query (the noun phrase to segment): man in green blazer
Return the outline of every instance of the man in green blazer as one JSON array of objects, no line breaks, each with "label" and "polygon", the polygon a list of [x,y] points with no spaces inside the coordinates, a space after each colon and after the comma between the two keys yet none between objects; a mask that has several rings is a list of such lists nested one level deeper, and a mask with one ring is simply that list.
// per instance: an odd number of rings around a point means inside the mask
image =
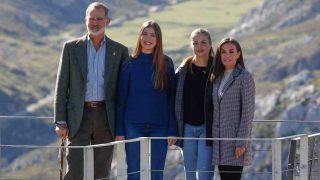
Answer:
[{"label": "man in green blazer", "polygon": [[[85,20],[88,32],[85,36],[66,42],[63,48],[60,60],[57,76],[54,106],[55,108],[54,121],[56,125],[56,133],[62,138],[67,138],[67,142],[68,146],[83,146],[93,144],[111,143],[114,139],[115,107],[117,83],[119,72],[119,68],[123,60],[128,57],[128,48],[119,43],[112,40],[105,35],[105,27],[109,24],[108,9],[106,5],[98,2],[94,2],[87,7]],[[94,179],[105,178],[109,176],[113,152],[113,147],[94,148]],[[64,179],[83,179],[83,149],[71,148],[67,152],[67,159],[68,167]]]}]

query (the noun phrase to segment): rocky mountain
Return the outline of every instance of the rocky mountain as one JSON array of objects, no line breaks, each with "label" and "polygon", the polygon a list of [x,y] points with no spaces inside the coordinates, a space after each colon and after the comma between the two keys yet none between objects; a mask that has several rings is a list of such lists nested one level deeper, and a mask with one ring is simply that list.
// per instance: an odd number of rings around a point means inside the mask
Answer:
[{"label": "rocky mountain", "polygon": [[319,17],[320,6],[317,0],[310,0],[306,1],[296,0],[275,0],[271,1],[266,1],[262,2],[258,8],[253,9],[247,14],[243,16],[239,26],[235,27],[231,32],[231,34],[237,35],[254,34],[252,33],[273,31],[295,26]]},{"label": "rocky mountain", "polygon": [[[239,25],[230,31],[230,34],[237,37],[245,37],[245,39],[250,39],[251,43],[250,45],[246,44],[248,50],[253,52],[247,53],[250,55],[252,54],[256,57],[250,57],[251,61],[248,65],[252,70],[257,73],[259,80],[280,81],[289,76],[297,74],[303,70],[315,71],[320,69],[320,61],[316,60],[320,57],[320,50],[317,48],[320,44],[319,35],[317,25],[320,21],[320,6],[319,1],[313,0],[304,1],[296,0],[276,0],[272,1],[265,1],[257,8],[252,10],[247,15],[243,16]],[[249,40],[243,40],[247,42]]]},{"label": "rocky mountain", "polygon": [[[317,25],[320,21],[320,2],[311,0],[310,1],[290,0],[272,1],[264,1],[260,6],[253,10],[243,17],[239,25],[230,31],[230,34],[240,38],[245,48],[246,64],[249,70],[253,73],[257,83],[257,110],[255,116],[256,119],[308,120],[312,121],[319,120],[319,83],[320,61],[320,36]],[[279,134],[284,135],[292,134],[281,131]]]},{"label": "rocky mountain", "polygon": [[[238,25],[228,33],[237,37],[241,40],[245,50],[246,64],[250,71],[253,72],[257,85],[256,108],[255,119],[260,120],[270,120],[270,123],[256,123],[253,129],[254,137],[281,137],[304,133],[308,134],[315,133],[320,131],[319,123],[307,123],[306,121],[320,121],[320,88],[319,84],[320,66],[320,34],[317,26],[320,22],[320,2],[315,0],[304,1],[296,0],[277,0],[271,1],[265,0],[260,6],[252,10],[244,16]],[[254,146],[254,158],[256,159],[252,167],[248,169],[248,173],[245,179],[271,179],[263,173],[258,173],[250,174],[250,172],[271,172],[271,144],[265,143],[256,143]],[[289,143],[287,141],[283,146],[283,169],[287,169]],[[272,122],[272,120],[286,120],[289,122],[278,123]]]},{"label": "rocky mountain", "polygon": [[[44,0],[40,1],[36,0],[30,0],[26,1],[22,0],[3,0],[0,9],[0,21],[6,23],[1,23],[0,28],[0,32],[5,35],[19,37],[33,37],[37,35],[47,35],[60,32],[68,26],[72,26],[76,24],[82,24],[84,21],[86,8],[93,0],[68,0],[60,1]],[[113,0],[99,0],[102,2],[106,2],[111,10],[109,16],[114,20],[127,17],[133,18],[138,15],[147,15],[150,5],[155,6],[165,6],[172,3],[176,3],[182,1],[172,0],[123,0],[119,1]]]},{"label": "rocky mountain", "polygon": [[[255,120],[270,120],[268,123],[255,123],[253,129],[254,137],[265,138],[285,136],[301,133],[312,133],[320,131],[319,123],[308,123],[304,121],[320,121],[320,36],[318,28],[320,21],[320,2],[316,0],[264,0],[261,4],[243,16],[238,24],[226,34],[238,38],[244,50],[244,56],[247,68],[253,73],[257,87]],[[8,114],[19,112],[24,112],[26,106],[51,93],[54,83],[56,69],[55,65],[61,42],[66,38],[76,34],[75,28],[82,28],[84,10],[90,0],[67,0],[62,3],[46,0],[39,2],[35,0],[23,1],[18,0],[14,1],[4,0],[4,5],[0,7],[0,20],[13,20],[5,24],[0,23],[0,88],[0,112]],[[31,143],[46,144],[40,138],[29,141],[39,133],[52,144],[57,145],[53,133],[51,125],[28,121],[17,121],[16,123],[0,120],[2,139],[7,144],[19,143],[27,140]],[[31,165],[42,166],[50,171],[58,172],[52,166],[57,167],[56,157],[57,151],[41,156],[39,151],[26,152],[13,152],[4,159],[0,159],[0,168],[5,166],[5,171],[7,175],[37,171]],[[246,170],[245,179],[265,180],[270,179],[271,165],[271,143],[254,143],[254,164]],[[163,1],[128,0],[118,1],[107,1],[113,9],[118,9],[112,15],[115,22],[120,18],[120,22],[113,25],[121,25],[121,21],[132,18],[132,16],[123,12],[136,12],[138,16],[145,16],[150,12],[149,5],[162,5]],[[168,156],[168,165],[174,173],[164,174],[167,179],[182,179],[181,155],[175,151],[171,151]],[[52,109],[50,104],[35,109],[30,115],[52,115]],[[284,169],[287,161],[288,143],[283,148],[283,158]],[[29,131],[38,130],[26,137],[20,134],[27,126]],[[272,120],[296,120],[291,122],[277,123]],[[34,74],[38,74],[40,78],[29,79]],[[15,159],[19,153],[25,153],[25,155]],[[11,72],[20,75],[16,77],[10,76]],[[37,177],[47,177],[39,172]],[[50,162],[51,164],[41,164],[41,162]],[[20,61],[19,57],[28,57]],[[122,4],[130,3],[129,7]],[[48,50],[42,47],[52,47]],[[7,148],[6,152],[13,151]],[[167,3],[174,2],[168,0]],[[185,52],[184,48],[181,52]]]},{"label": "rocky mountain", "polygon": [[[0,114],[5,115],[23,111],[26,106],[51,93],[54,85],[57,63],[60,52],[61,44],[67,39],[84,34],[86,30],[84,25],[85,9],[92,0],[73,0],[59,1],[45,0],[41,1],[35,0],[17,0],[13,1],[9,0],[3,0],[0,9],[0,19],[2,23],[0,25],[0,69],[1,73],[0,80]],[[107,3],[110,9],[111,26],[119,26],[122,22],[131,20],[136,17],[147,16],[149,12],[163,9],[164,6],[181,1],[165,0],[160,2],[156,1],[150,1],[126,0],[119,1],[113,0],[100,0]],[[151,2],[153,6],[149,6]]]},{"label": "rocky mountain", "polygon": [[[13,1],[7,0],[3,0],[3,4],[0,8],[0,14],[1,22],[7,22],[0,25],[0,32],[10,36],[24,36],[24,37],[37,34],[42,35],[46,35],[59,32],[67,26],[84,22],[86,7],[93,1],[89,0],[68,0],[60,1],[44,0],[40,1],[36,0],[30,0],[26,1],[22,0],[17,0]],[[110,12],[110,18],[118,18],[121,16],[133,16],[140,11],[147,11],[149,4],[158,5],[165,5],[171,2],[170,0],[158,1],[128,0],[117,1],[113,0],[101,0],[101,2],[107,2],[110,9],[115,10]]]},{"label": "rocky mountain", "polygon": [[[12,115],[17,116],[52,116],[53,112],[52,105],[52,92],[54,88],[56,72],[62,43],[66,40],[85,33],[84,19],[86,8],[93,0],[71,0],[59,1],[45,0],[41,1],[35,0],[17,0],[13,1],[9,0],[3,0],[0,9],[0,70],[1,74],[0,79],[0,116]],[[55,142],[56,138],[53,130],[52,119],[42,120],[24,118],[20,119],[13,119],[2,117],[0,120],[0,144],[31,144],[44,145]],[[164,0],[160,1],[126,0],[119,1],[115,0],[101,0],[101,2],[106,2],[109,6],[112,22],[111,26],[121,25],[122,22],[131,20],[137,17],[146,16],[151,12],[162,10],[165,6],[183,1]],[[0,169],[11,163],[20,155],[30,151],[29,149],[2,148],[0,155]]]}]

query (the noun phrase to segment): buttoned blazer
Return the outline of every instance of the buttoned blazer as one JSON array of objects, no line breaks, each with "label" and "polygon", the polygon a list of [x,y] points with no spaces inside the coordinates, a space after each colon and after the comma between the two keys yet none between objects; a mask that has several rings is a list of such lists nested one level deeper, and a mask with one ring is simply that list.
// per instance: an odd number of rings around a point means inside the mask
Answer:
[{"label": "buttoned blazer", "polygon": [[[64,44],[60,58],[56,82],[54,106],[54,122],[60,121],[64,121],[67,123],[69,130],[69,138],[74,137],[80,126],[83,114],[87,77],[88,69],[87,46],[87,34],[85,36],[69,41]],[[107,117],[106,122],[108,121],[111,133],[114,134],[116,91],[119,72],[119,68],[123,60],[128,57],[128,48],[121,44],[112,40],[105,35],[106,44],[105,67],[104,79],[105,83],[105,96]]]},{"label": "buttoned blazer", "polygon": [[[175,73],[176,81],[176,86],[175,107],[175,115],[177,122],[178,128],[178,132],[180,137],[183,137],[184,133],[184,113],[183,109],[184,109],[183,103],[184,105],[183,94],[184,84],[186,76],[188,70],[188,66],[187,63],[183,63],[177,68]],[[207,138],[211,138],[212,136],[211,130],[212,126],[212,117],[211,119],[207,119],[205,115],[206,135]],[[214,66],[213,59],[210,59],[209,62],[207,71],[209,72],[210,75],[212,70]],[[183,140],[178,140],[176,143],[177,146],[183,147]],[[211,145],[212,143],[211,141],[207,141],[207,145]],[[191,58],[194,56],[191,56],[186,58],[186,60]],[[206,85],[207,86],[209,82],[211,81],[207,80]],[[205,114],[207,113],[206,109],[207,109],[205,105]],[[210,112],[212,112],[212,108],[208,110],[210,110]],[[210,76],[209,74],[208,78],[209,80]],[[205,92],[206,91],[202,92],[205,93]]]},{"label": "buttoned blazer", "polygon": [[[212,134],[213,138],[251,138],[252,124],[254,115],[255,103],[255,84],[252,75],[245,69],[241,65],[237,65],[230,76],[222,90],[222,97],[218,98],[218,91],[221,80],[219,77],[213,84],[213,93],[212,97],[213,101],[213,119]],[[233,141],[225,140],[219,141],[215,140],[213,143],[213,163],[218,165],[246,166],[251,164],[252,157],[251,154],[251,141],[239,141],[241,140]],[[245,147],[246,149],[245,154],[236,160],[235,151],[236,147]]]}]

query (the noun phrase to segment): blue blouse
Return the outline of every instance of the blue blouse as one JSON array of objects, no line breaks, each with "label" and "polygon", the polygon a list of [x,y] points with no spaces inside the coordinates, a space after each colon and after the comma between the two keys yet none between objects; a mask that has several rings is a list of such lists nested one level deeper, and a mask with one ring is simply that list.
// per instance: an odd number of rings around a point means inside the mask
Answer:
[{"label": "blue blouse", "polygon": [[152,64],[153,58],[153,54],[146,54],[142,53],[135,59],[129,58],[123,63],[121,68],[118,87],[116,120],[116,136],[125,136],[125,123],[148,124],[168,127],[168,136],[177,136],[177,126],[174,114],[174,101],[175,85],[174,66],[172,60],[168,56],[164,57],[167,64],[167,71],[168,75],[167,77],[168,85],[166,90],[162,91],[154,88],[154,80],[153,78],[155,69]]}]

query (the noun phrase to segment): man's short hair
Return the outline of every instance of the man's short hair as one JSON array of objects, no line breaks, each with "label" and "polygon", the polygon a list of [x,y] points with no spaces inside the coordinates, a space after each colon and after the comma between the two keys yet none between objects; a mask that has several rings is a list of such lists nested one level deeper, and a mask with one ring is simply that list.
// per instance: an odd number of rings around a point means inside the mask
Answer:
[{"label": "man's short hair", "polygon": [[109,9],[104,3],[98,2],[94,2],[92,3],[87,7],[86,12],[86,18],[88,15],[90,10],[93,9],[98,9],[100,8],[104,10],[105,12],[105,17],[108,17],[108,13]]}]

